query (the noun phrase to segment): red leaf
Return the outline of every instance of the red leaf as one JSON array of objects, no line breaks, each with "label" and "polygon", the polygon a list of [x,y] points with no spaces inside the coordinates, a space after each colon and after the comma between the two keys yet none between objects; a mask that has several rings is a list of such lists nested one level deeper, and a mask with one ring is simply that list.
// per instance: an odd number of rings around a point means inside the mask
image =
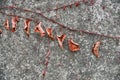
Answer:
[{"label": "red leaf", "polygon": [[47,69],[49,63],[49,59],[48,61],[47,57],[45,63]]},{"label": "red leaf", "polygon": [[64,5],[63,8],[64,11],[66,9],[66,5]]},{"label": "red leaf", "polygon": [[49,49],[46,55],[46,58],[48,58],[50,54],[50,50]]},{"label": "red leaf", "polygon": [[45,32],[42,28],[41,26],[42,22],[41,22],[35,27],[34,32],[39,33],[40,33],[40,35],[41,37],[45,36]]},{"label": "red leaf", "polygon": [[2,30],[0,28],[0,34],[2,34]]},{"label": "red leaf", "polygon": [[10,29],[9,22],[7,18],[4,24],[5,29],[8,30]]},{"label": "red leaf", "polygon": [[70,51],[74,51],[73,52],[81,50],[80,49],[80,48],[79,44],[75,43],[72,39],[69,39],[68,42],[69,47]]},{"label": "red leaf", "polygon": [[91,0],[91,5],[94,5],[95,1],[96,0]]},{"label": "red leaf", "polygon": [[93,45],[92,50],[92,52],[98,59],[99,55],[99,48],[101,43],[102,42],[98,41]]},{"label": "red leaf", "polygon": [[60,48],[63,49],[63,42],[66,37],[66,36],[67,35],[63,34],[60,36],[57,35],[57,38]]},{"label": "red leaf", "polygon": [[44,69],[42,73],[42,76],[45,77],[46,73],[46,69]]},{"label": "red leaf", "polygon": [[53,32],[52,28],[46,28],[46,31],[49,37],[53,40],[54,40],[54,37],[52,32]]},{"label": "red leaf", "polygon": [[24,30],[28,37],[29,37],[30,33],[30,21],[31,20],[27,19],[24,21],[25,27],[24,25]]},{"label": "red leaf", "polygon": [[16,31],[17,23],[19,20],[19,18],[17,17],[12,17],[12,30],[10,31],[15,32]]},{"label": "red leaf", "polygon": [[84,3],[88,3],[88,0],[83,0]]},{"label": "red leaf", "polygon": [[77,8],[80,4],[80,1],[74,3]]}]

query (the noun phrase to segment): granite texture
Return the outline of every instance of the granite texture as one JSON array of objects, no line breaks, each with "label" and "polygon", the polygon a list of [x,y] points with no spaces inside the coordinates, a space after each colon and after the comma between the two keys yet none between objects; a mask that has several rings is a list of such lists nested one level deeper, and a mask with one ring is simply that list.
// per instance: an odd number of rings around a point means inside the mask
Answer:
[{"label": "granite texture", "polygon": [[[0,80],[42,80],[42,72],[46,66],[41,62],[45,62],[45,55],[48,49],[48,43],[50,40],[50,55],[48,67],[46,75],[44,79],[45,80],[120,80],[120,40],[113,39],[104,37],[102,37],[102,43],[100,46],[100,58],[96,58],[92,53],[91,51],[92,45],[101,37],[95,35],[85,34],[81,35],[80,33],[75,32],[71,32],[66,29],[62,29],[62,31],[60,31],[60,26],[49,21],[38,15],[31,13],[25,12],[18,10],[2,9],[2,11],[3,11],[9,14],[9,13],[13,13],[17,15],[23,16],[28,18],[31,17],[40,21],[42,21],[42,25],[44,25],[44,27],[50,27],[54,29],[53,33],[54,33],[55,36],[64,33],[68,36],[67,37],[64,42],[63,47],[64,45],[64,50],[61,50],[59,46],[57,40],[53,41],[48,38],[48,36],[44,37],[43,38],[39,36],[39,34],[34,33],[34,29],[35,23],[31,21],[30,29],[31,29],[29,39],[26,35],[23,30],[24,26],[24,23],[23,23],[25,19],[20,19],[20,22],[18,23],[17,30],[14,34],[10,31],[5,30],[3,24],[5,20],[6,16],[0,13],[0,27],[3,31],[3,32],[0,36]],[[81,5],[77,7],[73,6],[72,8],[66,8],[66,10],[62,10],[62,9],[57,11],[45,12],[44,15],[57,21],[71,28],[95,32],[102,34],[113,36],[120,36],[120,0],[95,0],[95,4],[91,7],[90,4],[91,3],[85,4],[81,2]],[[0,0],[0,6],[9,6],[14,5],[23,8],[25,8],[29,9],[33,11],[39,11],[43,12],[49,9],[56,8],[54,7],[59,7],[66,4],[73,3],[78,0]],[[69,51],[67,41],[70,37],[71,38],[80,45],[81,49],[80,51],[74,53]],[[11,17],[9,16],[9,20],[11,20]]]}]

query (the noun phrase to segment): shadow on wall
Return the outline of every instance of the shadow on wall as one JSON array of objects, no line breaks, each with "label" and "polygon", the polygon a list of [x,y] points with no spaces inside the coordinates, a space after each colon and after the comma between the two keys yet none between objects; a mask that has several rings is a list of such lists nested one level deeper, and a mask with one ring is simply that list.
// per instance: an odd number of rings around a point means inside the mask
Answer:
[{"label": "shadow on wall", "polygon": [[4,5],[7,0],[0,0],[0,6]]},{"label": "shadow on wall", "polygon": [[119,69],[117,74],[114,78],[114,80],[120,80],[120,69]]},{"label": "shadow on wall", "polygon": [[4,76],[5,77],[4,71],[3,73],[3,69],[0,69],[0,80],[5,80]]},{"label": "shadow on wall", "polygon": [[120,0],[111,0],[113,4],[114,3],[120,3]]}]

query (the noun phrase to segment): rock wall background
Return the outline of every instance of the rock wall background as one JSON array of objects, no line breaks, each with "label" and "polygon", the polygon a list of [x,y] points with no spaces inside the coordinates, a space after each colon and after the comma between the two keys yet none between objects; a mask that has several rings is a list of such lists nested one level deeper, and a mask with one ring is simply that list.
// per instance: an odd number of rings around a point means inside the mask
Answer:
[{"label": "rock wall background", "polygon": [[[60,49],[57,41],[51,41],[50,39],[50,53],[51,51],[49,63],[47,71],[45,78],[45,80],[120,80],[120,42],[119,42],[115,39],[108,38],[104,37],[102,39],[102,43],[100,47],[100,58],[96,58],[92,53],[91,50],[92,46],[100,37],[100,36],[85,34],[81,35],[80,33],[75,32],[71,32],[65,29],[60,30],[60,26],[57,25],[49,21],[38,15],[30,13],[23,12],[18,10],[14,10],[4,9],[3,11],[7,13],[12,13],[26,17],[31,17],[31,14],[34,19],[39,19],[37,20],[42,21],[42,24],[46,27],[50,27],[54,29],[54,33],[55,35],[63,33],[67,33],[67,38],[64,43],[63,46],[64,46],[64,50]],[[5,30],[3,24],[7,16],[0,14],[0,27],[3,31],[3,34],[0,35],[0,80],[42,80],[42,71],[44,70],[45,66],[45,65],[39,62],[45,62],[45,53],[47,52],[48,48],[48,43],[49,39],[50,38],[46,37],[41,38],[38,34],[34,33],[34,29],[35,23],[31,21],[31,30],[29,39],[23,31],[24,25],[23,21],[26,19],[20,19],[20,21],[18,24],[17,30],[14,34],[10,31]],[[91,6],[88,4],[80,3],[82,4],[77,7],[73,6],[72,8],[66,8],[66,10],[58,10],[57,12],[53,11],[49,12],[45,12],[44,15],[50,18],[52,18],[61,23],[69,27],[74,29],[78,29],[95,32],[102,34],[114,36],[120,36],[120,1],[118,0],[95,0],[95,5]],[[31,10],[34,11],[38,11],[38,9],[44,12],[45,11],[49,8],[55,8],[57,4],[58,7],[67,4],[73,3],[78,0],[0,0],[0,6],[9,6],[14,5],[22,8],[26,8]],[[80,44],[81,48],[81,50],[75,53],[70,52],[68,48],[67,39],[68,39],[72,37],[74,41]],[[61,63],[61,65],[60,66],[57,64]],[[11,20],[11,17],[9,17],[9,20]],[[21,2],[24,1],[23,3]]]}]

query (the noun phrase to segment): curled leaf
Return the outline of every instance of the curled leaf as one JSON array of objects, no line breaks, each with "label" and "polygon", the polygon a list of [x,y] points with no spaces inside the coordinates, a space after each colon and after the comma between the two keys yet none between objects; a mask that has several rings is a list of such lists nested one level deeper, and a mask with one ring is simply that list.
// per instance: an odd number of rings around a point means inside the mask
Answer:
[{"label": "curled leaf", "polygon": [[9,20],[7,18],[4,23],[4,26],[6,30],[9,30],[10,28],[9,24]]},{"label": "curled leaf", "polygon": [[63,7],[63,10],[65,10],[67,6],[65,4]]},{"label": "curled leaf", "polygon": [[63,34],[60,36],[57,35],[57,38],[60,48],[63,49],[63,42],[66,37],[66,36],[67,35]]},{"label": "curled leaf", "polygon": [[49,63],[49,59],[47,57],[44,64],[46,65],[46,69],[47,68]]},{"label": "curled leaf", "polygon": [[77,8],[80,4],[80,1],[74,3]]},{"label": "curled leaf", "polygon": [[41,37],[45,36],[45,32],[42,28],[41,26],[42,22],[41,22],[35,27],[34,32],[39,33],[40,33],[40,35]]},{"label": "curled leaf", "polygon": [[10,31],[15,32],[16,30],[17,24],[19,20],[19,18],[17,17],[12,17],[12,30]]},{"label": "curled leaf", "polygon": [[99,48],[101,43],[102,42],[98,41],[93,45],[92,50],[92,52],[98,59],[99,55]]},{"label": "curled leaf", "polygon": [[24,23],[25,24],[24,29],[24,30],[28,37],[29,37],[30,33],[30,20],[28,19],[26,19]]},{"label": "curled leaf", "polygon": [[46,56],[46,58],[48,58],[50,54],[50,50],[48,50]]},{"label": "curled leaf", "polygon": [[79,44],[75,43],[72,39],[69,39],[68,42],[69,47],[70,51],[75,52],[80,50],[80,48]]},{"label": "curled leaf", "polygon": [[47,70],[45,68],[42,72],[42,77],[44,78],[46,74]]},{"label": "curled leaf", "polygon": [[88,3],[88,0],[83,0],[84,3]]},{"label": "curled leaf", "polygon": [[2,34],[2,30],[0,28],[0,34]]},{"label": "curled leaf", "polygon": [[54,40],[54,37],[52,31],[53,33],[52,28],[46,28],[46,31],[49,37],[53,40]]}]

